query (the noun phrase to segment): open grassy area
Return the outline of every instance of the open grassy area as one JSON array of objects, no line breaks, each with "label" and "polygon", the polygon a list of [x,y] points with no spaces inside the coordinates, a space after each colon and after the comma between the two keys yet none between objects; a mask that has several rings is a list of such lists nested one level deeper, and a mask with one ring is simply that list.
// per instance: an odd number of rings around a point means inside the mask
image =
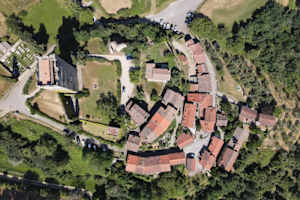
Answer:
[{"label": "open grassy area", "polygon": [[106,44],[105,46],[105,43],[99,38],[93,38],[88,41],[87,50],[90,52],[88,53],[95,54],[104,54],[108,53],[108,48]]},{"label": "open grassy area", "polygon": [[53,118],[60,121],[65,122],[66,116],[66,114],[62,103],[60,100],[58,93],[54,91],[44,90],[32,101],[32,104],[37,103],[39,110],[52,118]]},{"label": "open grassy area", "polygon": [[7,15],[14,13],[18,13],[19,12],[22,10],[26,10],[27,9],[33,5],[39,2],[39,0],[1,0],[0,3],[0,12]]},{"label": "open grassy area", "polygon": [[132,1],[130,0],[113,0],[115,1],[107,0],[99,0],[99,1],[103,7],[106,11],[108,13],[114,14],[118,12],[117,11],[123,8],[131,8],[132,4]]},{"label": "open grassy area", "polygon": [[63,17],[67,17],[72,15],[71,11],[65,7],[64,3],[61,3],[64,1],[52,0],[44,0],[40,3],[35,5],[28,10],[28,14],[22,19],[25,25],[30,26],[32,25],[35,30],[37,33],[39,29],[42,24],[45,26],[47,33],[50,37],[49,38],[49,43],[52,44],[55,42],[55,39],[58,32],[59,27],[62,25],[63,21]]},{"label": "open grassy area", "polygon": [[96,103],[99,98],[101,93],[112,92],[117,97],[117,75],[116,71],[117,67],[115,64],[108,62],[102,63],[95,61],[90,61],[82,68],[83,84],[83,88],[88,88],[90,92],[90,96],[88,97],[81,98],[79,102],[80,104],[80,118],[87,118],[104,124],[108,124],[109,120],[104,116],[101,113],[97,107],[97,103]]},{"label": "open grassy area", "polygon": [[165,8],[171,3],[177,0],[156,0],[156,8],[155,12],[157,13],[164,9]]},{"label": "open grassy area", "polygon": [[175,58],[173,55],[169,55],[171,54],[168,49],[165,43],[163,42],[164,43],[156,44],[150,47],[142,53],[146,56],[144,56],[144,59],[142,59],[142,62],[146,62],[149,61],[154,60],[155,63],[168,63],[168,65],[170,69],[174,66],[176,66]]},{"label": "open grassy area", "polygon": [[[59,171],[67,170],[72,172],[72,176],[67,178],[55,176],[59,183],[67,185],[74,185],[74,179],[77,175],[81,175],[85,177],[86,174],[90,174],[91,176],[83,179],[83,181],[87,189],[94,192],[94,187],[96,183],[93,177],[97,174],[104,175],[97,168],[97,166],[89,164],[88,160],[83,159],[82,153],[82,149],[73,143],[70,143],[70,140],[56,132],[55,132],[48,128],[32,122],[27,120],[19,120],[15,118],[9,117],[0,120],[1,123],[11,127],[12,131],[21,135],[27,138],[32,141],[37,139],[45,133],[52,135],[58,142],[58,143],[62,145],[64,149],[68,151],[70,158],[70,160],[66,166],[57,167],[56,170]],[[50,176],[47,172],[39,170],[38,168],[33,168],[22,163],[18,163],[14,165],[10,162],[8,160],[6,155],[0,152],[0,168],[3,170],[8,170],[9,173],[21,175],[29,170],[33,170],[38,173],[41,179],[44,180],[45,178]]]},{"label": "open grassy area", "polygon": [[250,17],[254,11],[264,5],[267,1],[268,0],[208,0],[200,7],[199,11],[204,14],[211,18],[215,23],[220,24],[224,24],[229,28],[231,28],[234,22],[244,20]]}]

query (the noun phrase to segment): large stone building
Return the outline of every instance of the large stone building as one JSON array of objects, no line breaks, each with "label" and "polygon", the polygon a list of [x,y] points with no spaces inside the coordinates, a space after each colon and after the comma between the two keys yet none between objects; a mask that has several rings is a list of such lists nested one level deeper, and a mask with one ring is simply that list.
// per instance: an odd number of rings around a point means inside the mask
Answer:
[{"label": "large stone building", "polygon": [[77,69],[73,66],[69,64],[65,61],[53,53],[52,55],[41,57],[38,58],[37,70],[38,86],[45,89],[59,91],[57,92],[70,93],[76,93],[78,90],[78,80]]}]

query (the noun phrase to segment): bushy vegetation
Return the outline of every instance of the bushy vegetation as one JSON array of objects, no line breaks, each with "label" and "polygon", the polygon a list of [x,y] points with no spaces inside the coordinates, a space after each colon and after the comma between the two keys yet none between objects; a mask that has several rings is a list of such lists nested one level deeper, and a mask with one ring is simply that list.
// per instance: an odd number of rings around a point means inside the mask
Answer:
[{"label": "bushy vegetation", "polygon": [[[251,85],[257,82],[261,82],[265,89],[263,74],[267,73],[275,84],[278,91],[283,90],[287,95],[292,96],[299,95],[298,91],[300,86],[300,66],[296,61],[299,57],[299,37],[300,27],[299,23],[300,15],[298,10],[289,10],[273,1],[269,1],[265,6],[254,13],[252,18],[239,24],[235,23],[231,32],[227,32],[223,25],[215,26],[211,20],[204,16],[199,16],[194,19],[190,26],[191,30],[201,38],[204,38],[210,41],[216,41],[221,48],[222,53],[226,52],[230,63],[230,71],[237,76],[251,74],[254,70],[254,66],[258,77],[262,79],[260,81],[251,79],[251,82],[245,84]],[[250,68],[245,58],[250,60],[255,65]],[[263,92],[260,96],[267,96]],[[232,66],[232,62],[237,66]],[[258,89],[258,85],[253,87]],[[244,80],[249,78],[241,78]]]}]

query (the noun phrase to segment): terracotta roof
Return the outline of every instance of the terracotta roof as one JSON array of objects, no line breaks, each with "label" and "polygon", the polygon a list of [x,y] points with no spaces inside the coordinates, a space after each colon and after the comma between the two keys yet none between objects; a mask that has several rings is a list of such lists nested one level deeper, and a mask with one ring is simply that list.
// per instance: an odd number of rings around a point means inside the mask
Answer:
[{"label": "terracotta roof", "polygon": [[248,123],[255,122],[257,115],[257,111],[251,109],[245,106],[244,105],[241,109],[241,111],[239,116],[239,120],[245,123]]},{"label": "terracotta roof", "polygon": [[203,64],[199,64],[197,65],[197,69],[198,75],[200,75],[205,73],[209,73],[207,66],[205,63],[201,63]]},{"label": "terracotta roof", "polygon": [[178,152],[174,153],[168,154],[170,160],[170,164],[173,166],[173,165],[177,165],[184,164],[185,162],[185,156],[184,152]]},{"label": "terracotta roof", "polygon": [[276,123],[276,118],[274,116],[266,114],[259,114],[259,121],[258,119],[259,124],[263,126],[268,128],[273,127]]},{"label": "terracotta roof", "polygon": [[216,161],[216,159],[209,151],[205,150],[202,154],[200,158],[199,163],[204,169],[209,171],[212,168]]},{"label": "terracotta roof", "polygon": [[176,112],[176,111],[173,107],[169,106],[165,109],[162,107],[160,107],[158,111],[153,115],[151,119],[148,123],[144,128],[140,134],[142,138],[143,141],[150,143],[154,141],[154,140],[165,132],[171,123],[175,116]]},{"label": "terracotta roof", "polygon": [[204,115],[204,109],[208,108],[208,107],[212,106],[213,100],[212,95],[203,93],[188,93],[187,95],[187,99],[189,102],[193,102],[198,104],[199,106],[199,113],[201,119]]},{"label": "terracotta roof", "polygon": [[227,147],[226,147],[222,154],[221,158],[218,163],[218,164],[221,168],[222,165],[226,171],[230,172],[233,168],[233,166],[238,157],[239,153],[235,151]]},{"label": "terracotta roof", "polygon": [[191,103],[186,103],[184,107],[184,111],[183,115],[182,126],[190,128],[195,128],[196,110],[197,108],[195,104]]},{"label": "terracotta roof", "polygon": [[177,144],[180,149],[181,149],[190,144],[193,142],[194,138],[192,135],[183,133],[180,135],[179,135],[176,141]]},{"label": "terracotta roof", "polygon": [[203,53],[203,50],[201,45],[198,41],[197,43],[191,44],[188,46],[189,48],[192,52],[193,56],[195,56],[199,55]]},{"label": "terracotta roof", "polygon": [[186,167],[188,171],[195,171],[196,161],[194,158],[187,158],[186,161]]},{"label": "terracotta roof", "polygon": [[149,175],[158,174],[162,172],[167,172],[171,171],[171,166],[173,165],[184,164],[185,160],[185,157],[184,152],[175,152],[177,153],[172,153],[164,155],[157,155],[153,156],[145,157],[129,154],[128,154],[126,167],[126,171],[140,174]]},{"label": "terracotta roof", "polygon": [[216,108],[214,107],[210,107],[205,109],[205,113],[204,120],[200,120],[201,129],[205,132],[209,132],[210,133],[214,131],[214,127],[216,122]]},{"label": "terracotta roof", "polygon": [[138,151],[141,144],[141,138],[137,136],[130,134],[129,135],[126,145],[127,145],[127,149],[130,151],[136,152]]},{"label": "terracotta roof", "polygon": [[162,102],[162,103],[166,105],[170,104],[176,108],[176,109],[180,109],[183,105],[184,100],[184,96],[179,93],[174,91],[175,90],[167,89],[163,97]]},{"label": "terracotta roof", "polygon": [[227,126],[228,121],[226,115],[224,114],[217,114],[217,119],[216,126]]},{"label": "terracotta roof", "polygon": [[200,76],[198,76],[198,83],[199,87],[198,91],[201,92],[211,92],[212,89],[210,76],[207,74],[203,74]]},{"label": "terracotta roof", "polygon": [[171,73],[169,69],[167,68],[158,68],[157,69],[156,64],[152,63],[147,63],[146,66],[146,71],[145,75],[148,80],[151,81],[161,81],[165,82],[170,80],[171,76]]},{"label": "terracotta roof", "polygon": [[203,53],[193,55],[193,56],[195,63],[199,64],[206,63],[206,56],[205,52],[201,52]]},{"label": "terracotta roof", "polygon": [[230,141],[229,140],[228,146],[232,147],[234,150],[239,151],[242,146],[244,142],[246,142],[249,136],[249,131],[245,130],[246,129],[242,129],[238,127],[235,130],[234,134]]},{"label": "terracotta roof", "polygon": [[39,59],[38,68],[38,73],[39,81],[42,85],[53,84],[54,82],[54,74],[53,74],[55,69],[54,68],[51,64],[49,59]]},{"label": "terracotta roof", "polygon": [[189,91],[192,92],[198,92],[199,89],[199,85],[194,83],[195,84],[192,83],[191,82]]},{"label": "terracotta roof", "polygon": [[127,104],[126,109],[127,112],[131,118],[137,125],[138,126],[142,125],[148,119],[149,115],[149,113],[148,113],[137,104],[134,104],[131,100],[131,102]]},{"label": "terracotta roof", "polygon": [[208,147],[208,149],[211,153],[213,156],[217,157],[224,143],[224,141],[219,138],[218,138],[215,136],[214,135],[211,139],[210,143]]}]

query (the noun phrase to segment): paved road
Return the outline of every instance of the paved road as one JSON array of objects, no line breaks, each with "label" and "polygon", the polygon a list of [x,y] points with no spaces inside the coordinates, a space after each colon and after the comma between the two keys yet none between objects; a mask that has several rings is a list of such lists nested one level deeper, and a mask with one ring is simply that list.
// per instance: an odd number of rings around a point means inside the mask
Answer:
[{"label": "paved road", "polygon": [[204,0],[177,0],[169,5],[166,9],[162,10],[160,13],[153,15],[149,15],[145,18],[159,22],[162,18],[164,23],[165,22],[172,24],[177,25],[177,30],[182,32],[184,33],[188,33],[189,31],[186,24],[185,25],[185,20],[187,12],[191,11],[195,11],[198,7]]},{"label": "paved road", "polygon": [[130,82],[129,72],[131,67],[135,66],[134,65],[131,60],[127,60],[125,54],[119,55],[111,55],[93,54],[89,54],[89,56],[94,57],[100,57],[105,58],[109,60],[119,60],[121,63],[122,69],[121,80],[121,88],[125,87],[125,92],[122,92],[121,99],[121,105],[125,105],[132,96],[133,94],[134,88],[134,84]]}]

